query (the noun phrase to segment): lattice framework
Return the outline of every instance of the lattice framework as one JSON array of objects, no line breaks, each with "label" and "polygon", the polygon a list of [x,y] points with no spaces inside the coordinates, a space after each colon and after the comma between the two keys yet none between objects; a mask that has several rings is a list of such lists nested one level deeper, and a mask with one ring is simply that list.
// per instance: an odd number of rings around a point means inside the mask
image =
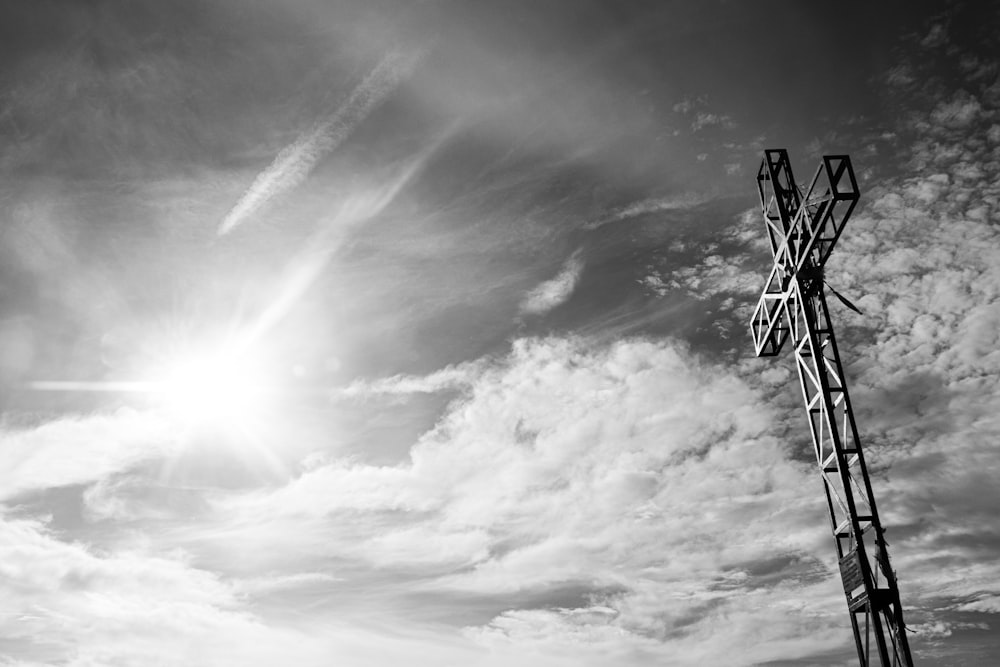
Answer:
[{"label": "lattice framework", "polygon": [[824,156],[808,188],[802,191],[795,182],[786,150],[766,150],[757,178],[761,207],[774,261],[750,325],[757,356],[776,356],[791,339],[815,455],[828,505],[851,622],[861,666],[911,666],[912,662],[895,574],[892,570],[860,441],[824,291],[823,268],[861,194],[848,155]]}]

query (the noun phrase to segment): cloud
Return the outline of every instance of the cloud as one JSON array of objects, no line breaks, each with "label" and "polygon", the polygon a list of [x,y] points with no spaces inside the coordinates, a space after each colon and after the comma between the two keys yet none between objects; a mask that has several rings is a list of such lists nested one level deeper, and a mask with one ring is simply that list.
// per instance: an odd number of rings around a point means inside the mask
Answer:
[{"label": "cloud", "polygon": [[885,79],[890,86],[904,89],[908,88],[917,81],[911,66],[905,62],[894,66],[887,71]]},{"label": "cloud", "polygon": [[686,116],[695,112],[691,125],[692,132],[698,132],[707,127],[717,126],[727,130],[734,129],[737,125],[728,114],[719,114],[701,110],[708,107],[708,96],[702,95],[695,98],[686,97],[680,102],[673,105],[672,110],[676,113]]},{"label": "cloud", "polygon": [[324,572],[300,572],[291,574],[268,575],[234,580],[234,586],[240,591],[246,594],[253,595],[268,594],[301,587],[316,587],[338,582],[343,579]]},{"label": "cloud", "polygon": [[[694,627],[683,633],[667,632],[665,638],[649,635],[657,623],[652,616],[656,609],[669,609],[679,596],[668,585],[643,592],[648,596],[636,605],[649,604],[649,625],[642,627],[623,625],[620,618],[634,610],[621,610],[601,605],[570,608],[510,610],[497,617],[487,627],[467,628],[468,635],[494,650],[517,648],[518,654],[537,653],[542,659],[535,664],[559,664],[560,658],[572,656],[576,664],[592,665],[621,664],[659,664],[679,667],[700,664],[758,665],[774,661],[800,661],[807,665],[826,653],[835,653],[841,648],[844,629],[834,624],[824,626],[822,615],[804,624],[799,630],[809,633],[809,641],[787,634],[787,615],[793,611],[784,600],[800,583],[760,590],[740,591],[739,598],[731,603],[722,603],[723,593],[714,599],[700,600],[699,612],[715,623],[725,624],[728,632],[716,633],[696,619]],[[822,586],[809,586],[795,593],[803,596],[814,595],[828,603],[829,599]],[[681,621],[670,610],[664,613],[670,620]],[[810,604],[806,614],[811,615],[818,611]],[[659,604],[652,599],[654,594],[660,594]]]},{"label": "cloud", "polygon": [[[753,363],[701,356],[676,340],[635,338],[597,340],[570,336],[514,340],[509,353],[449,366],[423,376],[404,374],[349,384],[337,400],[447,391],[450,401],[399,464],[375,466],[364,454],[342,457],[339,424],[300,463],[293,479],[246,489],[202,479],[169,492],[197,498],[196,513],[147,492],[138,512],[132,498],[153,486],[136,468],[173,450],[157,429],[124,424],[128,438],[85,418],[51,431],[18,431],[3,466],[5,479],[24,491],[83,484],[84,517],[59,530],[40,519],[4,519],[0,539],[5,643],[49,664],[328,664],[332,655],[346,665],[394,664],[407,659],[433,664],[757,664],[781,660],[814,664],[853,652],[818,475],[803,459],[803,431],[783,440],[785,402],[771,400],[780,387],[796,399],[789,360]],[[996,156],[991,105],[981,98],[976,113],[941,107],[943,122],[919,132],[920,148],[904,175],[864,194],[872,208],[860,211],[843,236],[837,286],[861,297],[871,321],[840,319],[863,429],[872,434],[871,460],[907,605],[979,614],[996,611],[995,486],[997,312],[995,213]],[[646,273],[646,287],[730,300],[758,293],[762,276],[746,251],[752,244],[738,224],[701,245],[686,239],[671,254],[698,252],[697,267],[661,266]],[[495,256],[494,231],[442,231],[424,223],[392,241],[406,261],[373,260],[394,292],[409,278],[411,293],[430,291],[408,260],[439,258],[443,248]],[[281,317],[319,275],[341,238],[335,228],[351,216],[337,216],[292,260],[264,322]],[[572,296],[583,270],[582,256],[574,255],[534,290],[543,313]],[[617,219],[697,205],[689,200],[639,196]],[[382,188],[352,199],[364,215],[381,209]],[[302,161],[272,193],[309,173],[310,147],[302,144]],[[212,436],[197,447],[198,465],[232,471],[212,458]],[[928,637],[943,637],[960,626],[935,619],[920,624]],[[298,431],[290,431],[275,446],[298,448]],[[372,444],[364,435],[350,442],[357,452]],[[395,345],[411,333],[391,326]],[[753,238],[765,241],[755,214]],[[596,113],[594,127],[615,126]],[[461,285],[472,298],[481,283]],[[805,424],[796,403],[795,427]]]},{"label": "cloud", "polygon": [[462,389],[469,387],[486,367],[486,360],[478,360],[449,366],[427,375],[405,375],[401,374],[377,380],[356,380],[346,387],[333,392],[333,398],[364,397],[391,394],[437,393],[445,390]]},{"label": "cloud", "polygon": [[[762,261],[769,261],[770,251],[764,234],[760,231],[759,212],[755,209],[750,209],[735,217],[736,223],[716,235],[713,241],[697,246],[704,254],[698,262],[676,267],[669,266],[659,270],[654,269],[641,280],[642,284],[661,297],[672,290],[682,290],[690,297],[700,300],[704,300],[722,296],[739,298],[744,308],[751,300],[755,303],[764,279],[759,273]],[[674,249],[678,252],[691,252],[682,242],[676,242]],[[720,252],[720,243],[729,246],[728,252]]]},{"label": "cloud", "polygon": [[733,129],[737,126],[728,115],[703,112],[699,112],[692,123],[691,128],[693,132],[697,132],[707,127],[713,126],[717,126],[727,130]]},{"label": "cloud", "polygon": [[521,313],[536,315],[547,313],[569,299],[579,280],[584,268],[584,261],[580,258],[581,253],[578,249],[564,264],[560,271],[555,277],[540,284],[533,289],[525,296],[520,305]]},{"label": "cloud", "polygon": [[[980,614],[972,619],[993,625],[985,614],[996,614],[1000,575],[995,554],[1000,525],[992,509],[1000,503],[993,481],[1000,439],[1000,397],[992,380],[1000,374],[1000,245],[996,202],[1000,200],[1000,147],[990,133],[996,119],[996,91],[962,80],[969,89],[944,91],[892,129],[913,141],[896,176],[863,186],[861,205],[850,220],[827,266],[828,281],[856,301],[866,314],[861,318],[830,302],[880,511],[885,526],[907,618],[922,631],[918,649],[962,626],[956,612]],[[728,246],[727,254],[710,252],[695,266],[650,272],[644,283],[657,294],[684,286],[694,295],[757,295],[770,256],[757,210],[750,212],[753,229],[741,225],[719,243]],[[775,421],[773,428],[796,432],[805,426],[800,406],[777,394],[753,374],[763,368],[757,360],[746,365],[745,380],[789,410]],[[921,79],[921,72],[907,63],[894,72],[901,86]],[[745,324],[750,314],[737,308],[730,313]],[[924,81],[931,90],[939,81]]]},{"label": "cloud", "polygon": [[951,128],[961,129],[969,127],[975,121],[982,111],[982,105],[976,98],[960,90],[951,100],[940,102],[930,114],[932,122]]},{"label": "cloud", "polygon": [[333,115],[317,123],[280,152],[266,169],[258,175],[249,188],[221,222],[217,232],[221,237],[241,224],[271,199],[290,190],[305,180],[311,170],[325,155],[333,150],[380,104],[392,93],[418,62],[420,55],[394,52],[384,57],[355,89]]},{"label": "cloud", "polygon": [[185,659],[218,664],[219,652],[212,642],[225,641],[231,651],[240,652],[235,634],[248,638],[271,633],[237,609],[237,600],[230,589],[214,575],[191,568],[178,559],[149,554],[121,552],[112,556],[96,556],[83,546],[57,540],[39,521],[3,519],[0,523],[0,556],[4,562],[3,592],[4,638],[23,640],[56,663],[75,658],[77,664],[105,664],[124,660],[130,663],[146,660],[177,662]]},{"label": "cloud", "polygon": [[[868,318],[861,325],[866,334],[852,350],[857,359],[856,392],[866,428],[880,444],[877,462],[893,471],[881,488],[893,501],[886,507],[887,523],[914,537],[895,541],[893,556],[911,595],[966,600],[1000,595],[1000,570],[974,546],[977,540],[992,540],[1000,525],[986,508],[1000,502],[986,478],[996,456],[1000,427],[994,416],[1000,409],[1000,396],[986,378],[1000,374],[998,296],[1000,289],[1000,237],[996,230],[996,214],[981,211],[977,204],[1000,196],[995,149],[981,144],[975,133],[944,135],[937,129],[934,147],[914,158],[943,173],[909,174],[882,185],[869,195],[874,201],[869,209],[853,219],[832,261],[831,280],[859,298]],[[946,555],[950,567],[943,570],[933,564]]]},{"label": "cloud", "polygon": [[0,435],[0,499],[8,499],[25,492],[91,482],[111,474],[128,469],[143,462],[165,456],[176,449],[176,440],[168,425],[151,413],[123,410],[114,415],[100,415],[77,418],[65,418],[45,423],[37,427],[15,430],[5,429]]},{"label": "cloud", "polygon": [[327,665],[332,654],[344,664],[360,667],[399,663],[416,654],[429,664],[471,663],[477,652],[470,642],[455,641],[422,627],[387,628],[346,615],[344,619],[296,614],[291,619],[266,617],[268,597],[329,584],[337,579],[321,573],[263,577],[231,581],[193,565],[183,552],[157,553],[155,546],[141,543],[103,553],[59,540],[40,521],[0,519],[0,594],[0,613],[5,618],[0,635],[8,659],[20,653],[36,660],[12,664],[139,665],[269,666],[290,660],[308,667]]},{"label": "cloud", "polygon": [[863,189],[863,206],[852,216],[827,266],[828,281],[857,301],[866,314],[860,319],[831,302],[880,510],[891,545],[893,564],[899,575],[904,606],[930,639],[951,632],[951,611],[994,613],[1000,575],[995,553],[1000,524],[992,510],[1000,501],[994,482],[1000,437],[1000,396],[992,379],[1000,375],[1000,267],[1000,237],[996,207],[984,203],[1000,201],[1000,148],[986,136],[994,117],[988,88],[975,94],[956,90],[902,121],[899,131],[914,139],[902,173]]},{"label": "cloud", "polygon": [[742,296],[750,296],[759,293],[762,288],[762,279],[753,276],[747,272],[744,258],[737,256],[725,256],[718,254],[709,254],[696,266],[680,268],[670,273],[671,282],[667,283],[656,272],[647,277],[646,281],[649,286],[662,288],[666,284],[676,289],[684,289],[691,297],[701,300],[708,299],[721,294],[736,294]]},{"label": "cloud", "polygon": [[684,98],[681,102],[674,104],[672,108],[675,113],[686,114],[690,112],[694,107],[694,102],[688,98]]},{"label": "cloud", "polygon": [[945,25],[937,23],[932,25],[927,35],[921,40],[920,45],[926,48],[932,48],[940,46],[947,43],[947,31]]},{"label": "cloud", "polygon": [[709,201],[709,197],[702,194],[689,192],[678,195],[667,197],[654,197],[640,200],[613,211],[605,217],[586,224],[585,229],[592,230],[610,224],[649,214],[663,211],[688,210],[696,207]]},{"label": "cloud", "polygon": [[[324,462],[280,489],[233,494],[217,500],[215,509],[241,528],[204,537],[221,549],[257,554],[258,566],[282,572],[290,553],[258,554],[254,547],[280,535],[304,563],[338,561],[346,572],[391,572],[368,583],[369,614],[382,614],[400,595],[439,600],[461,619],[464,600],[487,599],[499,611],[477,623],[462,619],[463,637],[487,649],[534,664],[558,664],[557,655],[591,664],[619,656],[624,662],[678,664],[732,662],[736,646],[743,648],[735,664],[751,664],[784,655],[806,655],[847,645],[849,637],[825,628],[843,604],[829,552],[819,481],[808,467],[793,462],[770,431],[773,414],[748,386],[725,369],[703,361],[677,342],[628,339],[596,346],[581,338],[518,339],[509,355],[482,368],[469,388],[410,450],[410,461],[396,466],[373,466],[342,460]],[[727,642],[716,637],[718,618],[727,617]],[[575,590],[575,604],[558,603],[562,590]],[[810,591],[810,603],[801,604],[802,586]]]}]

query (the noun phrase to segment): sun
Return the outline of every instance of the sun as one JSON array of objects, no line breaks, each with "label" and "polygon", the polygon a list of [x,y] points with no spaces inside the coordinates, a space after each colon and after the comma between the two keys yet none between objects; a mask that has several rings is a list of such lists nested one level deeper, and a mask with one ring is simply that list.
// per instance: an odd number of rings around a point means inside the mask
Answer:
[{"label": "sun", "polygon": [[258,417],[266,402],[266,379],[261,360],[247,353],[224,348],[193,351],[178,355],[164,362],[149,384],[154,403],[169,415],[187,426],[198,427],[235,427],[251,423]]}]

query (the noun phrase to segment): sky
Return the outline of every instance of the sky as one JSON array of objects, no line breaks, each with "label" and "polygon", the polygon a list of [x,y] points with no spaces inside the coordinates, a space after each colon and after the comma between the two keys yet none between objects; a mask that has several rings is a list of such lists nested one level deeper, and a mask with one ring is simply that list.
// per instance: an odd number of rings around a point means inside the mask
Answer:
[{"label": "sky", "polygon": [[808,180],[824,154],[850,154],[862,196],[827,266],[826,279],[864,314],[830,303],[917,665],[1000,665],[1000,87],[1000,9],[992,3],[946,2],[331,0],[6,0],[0,14],[0,666],[342,666],[857,665],[827,512],[791,358],[755,358],[747,324],[772,263],[753,181],[765,148],[787,148],[799,182]]}]

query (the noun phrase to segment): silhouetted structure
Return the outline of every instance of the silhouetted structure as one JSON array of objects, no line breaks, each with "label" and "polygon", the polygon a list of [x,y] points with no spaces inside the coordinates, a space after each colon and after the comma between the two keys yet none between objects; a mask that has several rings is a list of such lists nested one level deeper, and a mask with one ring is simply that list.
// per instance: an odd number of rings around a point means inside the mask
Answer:
[{"label": "silhouetted structure", "polygon": [[788,338],[792,341],[816,458],[823,481],[838,553],[841,574],[861,665],[912,666],[912,662],[895,575],[891,567],[851,405],[824,292],[823,268],[858,200],[859,190],[848,155],[825,156],[807,190],[802,194],[794,179],[786,150],[766,150],[757,178],[761,207],[775,262],[750,324],[757,356],[776,356]]}]

